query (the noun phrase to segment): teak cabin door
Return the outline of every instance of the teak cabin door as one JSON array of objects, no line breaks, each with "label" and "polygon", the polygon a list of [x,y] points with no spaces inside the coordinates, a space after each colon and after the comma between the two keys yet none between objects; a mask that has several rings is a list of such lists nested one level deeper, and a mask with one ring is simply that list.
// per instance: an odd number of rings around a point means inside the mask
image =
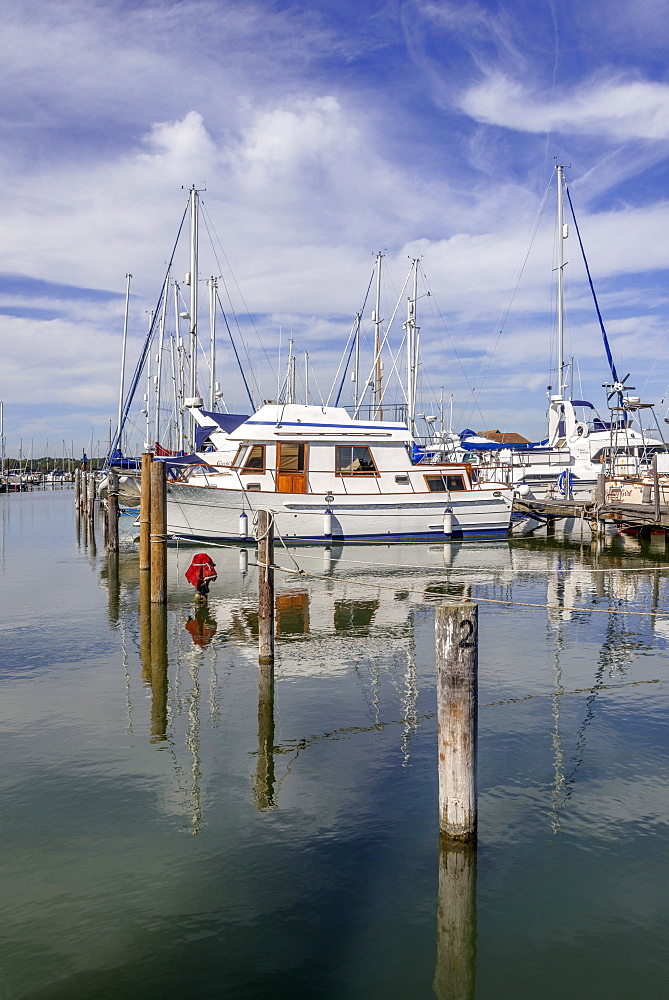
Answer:
[{"label": "teak cabin door", "polygon": [[283,493],[307,493],[307,443],[279,442],[277,446],[277,476],[276,491]]}]

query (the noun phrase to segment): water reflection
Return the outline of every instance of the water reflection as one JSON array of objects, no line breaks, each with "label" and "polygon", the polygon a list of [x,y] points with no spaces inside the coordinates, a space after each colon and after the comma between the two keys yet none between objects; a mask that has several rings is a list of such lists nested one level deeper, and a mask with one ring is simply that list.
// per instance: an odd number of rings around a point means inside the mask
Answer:
[{"label": "water reflection", "polygon": [[476,898],[477,852],[475,845],[457,844],[441,838],[439,852],[439,875],[436,948],[436,965],[433,983],[433,991],[439,1000],[474,1000],[476,989],[476,957],[477,935],[476,927],[477,905]]},{"label": "water reflection", "polygon": [[257,764],[253,785],[256,806],[261,811],[275,808],[275,798],[274,735],[275,731],[274,714],[274,662],[259,664],[258,713],[258,741]]},{"label": "water reflection", "polygon": [[209,608],[208,603],[197,605],[193,616],[189,617],[184,627],[189,633],[194,644],[202,649],[206,649],[211,643],[217,631],[217,623]]},{"label": "water reflection", "polygon": [[[168,663],[167,622],[167,609],[164,604],[152,603],[150,610],[150,641],[151,687],[152,696],[151,707],[151,743],[158,744],[163,743],[167,738]],[[143,575],[147,575],[144,570]]]}]

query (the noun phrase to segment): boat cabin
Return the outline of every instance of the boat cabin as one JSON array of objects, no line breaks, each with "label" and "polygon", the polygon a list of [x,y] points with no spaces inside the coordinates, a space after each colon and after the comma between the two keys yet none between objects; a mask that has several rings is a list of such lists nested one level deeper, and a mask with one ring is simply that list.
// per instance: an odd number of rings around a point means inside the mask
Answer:
[{"label": "boat cabin", "polygon": [[267,404],[229,433],[228,446],[236,445],[236,452],[229,467],[214,469],[193,465],[187,477],[189,483],[249,491],[298,494],[442,493],[461,492],[472,488],[472,470],[468,463],[441,465],[415,464],[412,459],[413,440],[405,424],[380,421],[355,421],[343,408],[285,404]]}]

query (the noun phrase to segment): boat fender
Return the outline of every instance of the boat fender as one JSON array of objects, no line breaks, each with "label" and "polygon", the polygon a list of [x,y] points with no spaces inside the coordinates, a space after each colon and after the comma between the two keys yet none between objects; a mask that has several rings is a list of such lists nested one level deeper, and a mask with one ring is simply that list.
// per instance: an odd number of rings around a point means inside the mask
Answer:
[{"label": "boat fender", "polygon": [[323,532],[324,536],[328,537],[332,537],[332,512],[329,508],[324,511],[323,517]]},{"label": "boat fender", "polygon": [[453,513],[451,508],[446,508],[444,512],[443,521],[443,531],[444,535],[449,536],[452,534],[453,528]]},{"label": "boat fender", "polygon": [[209,556],[205,553],[198,553],[193,558],[190,565],[184,574],[189,583],[194,586],[198,594],[203,597],[206,597],[209,591],[209,584],[217,579],[217,574],[215,569],[215,565]]},{"label": "boat fender", "polygon": [[248,538],[248,518],[244,510],[239,516],[239,523],[238,532],[240,538]]},{"label": "boat fender", "polygon": [[580,438],[584,438],[588,436],[589,431],[587,426],[584,422],[578,421],[574,427],[574,431],[572,435],[572,440]]}]

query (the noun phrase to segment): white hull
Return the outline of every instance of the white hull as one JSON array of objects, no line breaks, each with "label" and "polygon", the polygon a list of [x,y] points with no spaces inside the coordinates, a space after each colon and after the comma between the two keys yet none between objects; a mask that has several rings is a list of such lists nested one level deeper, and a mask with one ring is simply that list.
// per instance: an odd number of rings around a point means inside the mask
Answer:
[{"label": "white hull", "polygon": [[[168,485],[167,507],[168,536],[197,541],[242,541],[252,536],[254,511],[267,508],[275,513],[275,532],[287,541],[301,543],[391,541],[506,537],[509,529],[511,510],[508,491],[482,489],[453,494],[416,493],[339,495],[323,494],[281,494],[172,483]],[[447,508],[452,511],[452,518],[446,515]]]}]

